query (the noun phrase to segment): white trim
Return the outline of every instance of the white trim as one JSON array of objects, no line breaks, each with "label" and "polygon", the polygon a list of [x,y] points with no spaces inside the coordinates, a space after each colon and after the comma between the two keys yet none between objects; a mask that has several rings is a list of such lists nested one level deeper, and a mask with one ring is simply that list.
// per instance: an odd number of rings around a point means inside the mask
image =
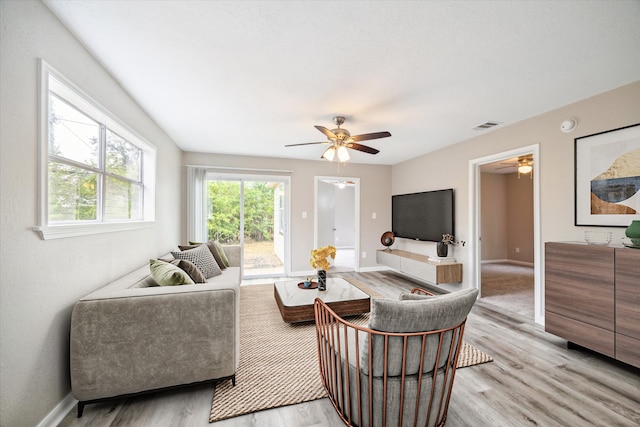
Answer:
[{"label": "white trim", "polygon": [[489,264],[502,263],[520,265],[530,267],[534,267],[534,263],[516,260],[506,259],[494,259],[492,260],[481,260],[481,264]]},{"label": "white trim", "polygon": [[246,172],[246,171],[253,172],[281,173],[292,173],[296,171],[292,170],[287,170],[267,169],[251,168],[231,167],[215,166],[193,165],[186,165],[187,168],[197,168],[217,170],[235,171]]},{"label": "white trim", "polygon": [[[38,199],[37,226],[32,228],[44,240],[140,229],[153,227],[155,219],[155,199],[157,156],[156,147],[119,119],[72,82],[67,79],[42,59],[38,60],[38,176]],[[71,102],[85,114],[101,123],[127,141],[142,150],[142,163],[143,219],[128,221],[100,221],[84,222],[74,221],[49,224],[48,215],[48,184],[49,142],[48,107],[50,90],[59,95],[67,102]]]},{"label": "white trim", "polygon": [[33,231],[37,232],[43,240],[55,239],[107,233],[125,231],[130,231],[155,227],[155,221],[135,221],[133,222],[120,222],[80,224],[70,224],[33,227]]},{"label": "white trim", "polygon": [[543,264],[541,236],[540,209],[540,143],[534,144],[479,158],[469,160],[469,197],[470,265],[472,282],[481,292],[481,273],[480,268],[481,262],[480,237],[480,167],[486,164],[523,155],[532,154],[534,159],[533,186],[534,256],[534,319],[537,324],[544,325],[544,292],[542,280]]},{"label": "white trim", "polygon": [[44,427],[57,426],[66,416],[73,408],[77,403],[78,401],[69,393],[48,413],[46,417],[39,422],[36,427]]},{"label": "white trim", "polygon": [[375,266],[371,267],[364,267],[359,270],[359,272],[367,272],[386,271],[390,270],[397,271],[390,268],[391,267],[383,266]]}]

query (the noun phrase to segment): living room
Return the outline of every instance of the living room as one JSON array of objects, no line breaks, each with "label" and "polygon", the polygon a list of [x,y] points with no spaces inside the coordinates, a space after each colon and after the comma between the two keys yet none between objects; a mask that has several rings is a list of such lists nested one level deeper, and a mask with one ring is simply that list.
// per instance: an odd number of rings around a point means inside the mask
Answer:
[{"label": "living room", "polygon": [[[634,23],[618,39],[601,68],[578,80],[583,90],[565,95],[573,101],[553,106],[485,133],[472,133],[464,140],[397,163],[375,164],[348,162],[340,166],[335,162],[280,157],[277,151],[270,157],[182,150],[163,127],[135,99],[109,71],[109,64],[97,59],[42,1],[1,1],[0,18],[2,23],[0,77],[2,118],[0,122],[2,235],[0,284],[1,370],[0,424],[8,426],[43,425],[73,400],[70,395],[69,368],[69,331],[71,310],[77,299],[187,241],[187,165],[213,166],[233,171],[262,170],[291,171],[291,229],[293,234],[290,263],[292,274],[309,272],[309,251],[315,247],[313,216],[302,217],[314,207],[314,179],[318,176],[346,176],[360,179],[360,251],[369,254],[358,259],[360,271],[378,271],[374,253],[381,248],[380,235],[391,227],[391,195],[449,188],[456,190],[456,237],[471,242],[472,205],[470,162],[531,146],[537,147],[534,178],[537,184],[539,282],[537,320],[543,320],[543,243],[550,241],[582,241],[586,227],[574,226],[574,139],[640,123],[640,61],[636,50],[640,42],[638,2],[619,2],[618,8],[597,1],[591,19],[598,18],[599,7],[616,11]],[[34,229],[39,223],[39,155],[38,112],[39,58],[45,60],[155,146],[157,152],[155,218],[151,226],[133,230],[58,239],[43,240]],[[443,286],[446,291],[474,287],[473,244],[455,248],[454,255],[463,265],[463,283]],[[435,255],[435,244],[397,241],[398,248]],[[548,72],[563,75],[566,82],[574,81],[572,75],[564,75],[567,66],[559,48],[556,67]],[[570,133],[560,131],[560,124],[568,118],[578,118],[578,127]],[[601,74],[614,74],[614,86],[593,84]],[[606,227],[618,244],[624,235],[624,227]],[[537,88],[543,100],[546,94],[564,90],[561,86]],[[307,122],[309,141],[320,136],[312,127],[324,123]],[[495,96],[509,98],[510,94],[495,90]],[[300,142],[281,139],[282,154],[284,144]],[[427,120],[420,116],[405,119],[411,121]],[[391,143],[379,147],[392,152]],[[497,120],[501,117],[485,117],[481,120]],[[242,145],[240,140],[228,144]],[[492,116],[501,112],[487,111]]]}]

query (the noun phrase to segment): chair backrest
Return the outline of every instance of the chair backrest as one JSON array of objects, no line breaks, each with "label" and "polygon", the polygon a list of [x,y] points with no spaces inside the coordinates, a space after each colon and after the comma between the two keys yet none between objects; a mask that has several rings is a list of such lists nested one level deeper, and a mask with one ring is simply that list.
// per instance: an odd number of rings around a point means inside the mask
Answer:
[{"label": "chair backrest", "polygon": [[364,427],[389,426],[441,426],[445,423],[466,318],[478,295],[477,289],[469,289],[438,296],[421,296],[404,293],[399,301],[374,298],[368,327],[355,325],[341,318],[319,299],[315,300],[316,326],[320,372],[323,384],[333,405],[347,425]]},{"label": "chair backrest", "polygon": [[[373,299],[369,328],[378,331],[404,334],[449,329],[461,324],[466,318],[477,298],[478,289],[466,289],[457,292],[436,296],[423,296],[412,294],[402,294],[399,300]],[[373,377],[385,375],[385,353],[386,355],[386,376],[400,376],[405,362],[405,375],[411,375],[420,371],[420,363],[423,358],[423,373],[431,372],[434,368],[435,361],[439,353],[451,350],[452,331],[443,334],[441,345],[437,333],[426,338],[425,352],[422,358],[422,336],[408,336],[407,343],[406,360],[403,361],[404,337],[389,337],[385,352],[385,336],[373,335],[371,341]],[[368,336],[364,340],[361,355],[361,366],[364,371],[368,371],[369,345]],[[440,357],[438,369],[443,366],[447,359]]]}]

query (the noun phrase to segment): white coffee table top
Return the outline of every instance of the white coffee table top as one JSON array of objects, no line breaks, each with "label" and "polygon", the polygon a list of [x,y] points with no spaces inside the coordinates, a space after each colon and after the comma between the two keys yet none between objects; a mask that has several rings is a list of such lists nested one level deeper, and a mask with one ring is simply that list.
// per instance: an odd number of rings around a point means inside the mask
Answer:
[{"label": "white coffee table top", "polygon": [[313,305],[315,298],[319,298],[326,303],[330,303],[344,301],[349,301],[369,299],[370,296],[345,280],[341,278],[327,278],[327,291],[321,291],[317,289],[302,289],[298,287],[299,280],[276,282],[275,286],[284,306],[290,307]]}]

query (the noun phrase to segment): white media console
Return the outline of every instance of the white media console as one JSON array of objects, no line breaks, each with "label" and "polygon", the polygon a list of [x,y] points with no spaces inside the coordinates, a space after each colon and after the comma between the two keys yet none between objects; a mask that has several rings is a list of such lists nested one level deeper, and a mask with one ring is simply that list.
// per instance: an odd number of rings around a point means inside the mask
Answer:
[{"label": "white media console", "polygon": [[376,263],[386,265],[404,274],[415,277],[433,284],[448,283],[462,283],[462,263],[439,263],[431,261],[428,256],[401,250],[376,250]]}]

